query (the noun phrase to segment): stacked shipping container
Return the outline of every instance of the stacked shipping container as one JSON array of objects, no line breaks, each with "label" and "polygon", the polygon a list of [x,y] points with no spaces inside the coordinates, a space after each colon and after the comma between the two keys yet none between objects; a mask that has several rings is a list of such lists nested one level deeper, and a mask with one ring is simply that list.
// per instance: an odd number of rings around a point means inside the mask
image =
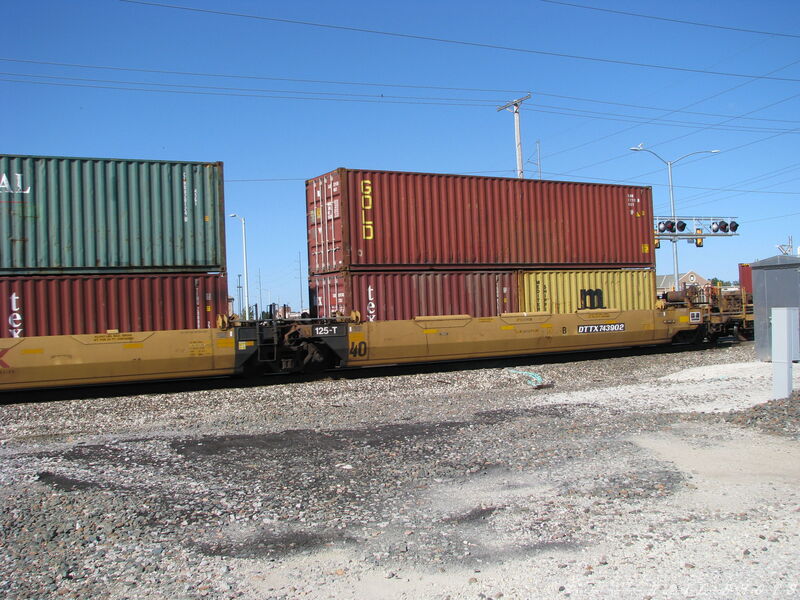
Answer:
[{"label": "stacked shipping container", "polygon": [[222,163],[208,163],[0,155],[0,292],[4,299],[0,313],[7,324],[0,337],[137,331],[215,326],[217,313],[227,313]]},{"label": "stacked shipping container", "polygon": [[[652,307],[654,296],[652,210],[651,188],[643,187],[466,176],[339,169],[306,182],[310,300],[313,313],[326,317],[358,311],[365,320],[386,320],[445,314],[497,315],[501,313],[538,310],[535,287],[541,291],[543,283],[559,292],[560,299],[541,309],[548,312],[568,312],[582,308],[600,307],[594,289],[606,294],[601,307]],[[570,284],[570,300],[562,297]],[[580,289],[593,291],[581,299]],[[575,288],[579,284],[605,286]]]}]

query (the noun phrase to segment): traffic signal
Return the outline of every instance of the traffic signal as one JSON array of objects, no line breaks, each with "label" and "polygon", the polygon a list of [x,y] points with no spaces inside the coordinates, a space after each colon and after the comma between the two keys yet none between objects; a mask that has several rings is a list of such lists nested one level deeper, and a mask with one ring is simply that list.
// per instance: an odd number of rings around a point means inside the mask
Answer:
[{"label": "traffic signal", "polygon": [[732,232],[736,232],[738,229],[739,225],[736,221],[732,220],[729,225],[730,231]]},{"label": "traffic signal", "polygon": [[[703,239],[702,237],[698,237],[696,238],[695,239],[695,246],[698,247],[703,247]],[[696,228],[695,231],[696,234],[701,235],[703,231],[702,230],[701,228]]]},{"label": "traffic signal", "polygon": [[686,225],[687,226],[685,222],[681,220],[679,220],[676,224],[677,232],[682,232],[686,229]]},{"label": "traffic signal", "polygon": [[670,220],[666,220],[668,221],[664,222],[664,227],[667,232],[674,233],[675,231],[675,223]]},{"label": "traffic signal", "polygon": [[659,238],[655,238],[654,243],[654,247],[655,249],[659,249],[660,247],[660,240]]},{"label": "traffic signal", "polygon": [[722,220],[718,223],[719,228],[723,233],[727,233],[729,229],[729,225],[726,221]]}]

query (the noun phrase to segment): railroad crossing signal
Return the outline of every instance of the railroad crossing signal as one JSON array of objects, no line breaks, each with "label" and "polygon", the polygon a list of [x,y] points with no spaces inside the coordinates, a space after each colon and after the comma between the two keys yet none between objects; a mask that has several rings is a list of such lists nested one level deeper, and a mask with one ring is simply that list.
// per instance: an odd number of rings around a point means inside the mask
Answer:
[{"label": "railroad crossing signal", "polygon": [[[696,247],[703,247],[705,238],[710,236],[715,237],[728,237],[737,235],[739,225],[734,218],[726,217],[685,217],[678,219],[671,217],[654,217],[654,245],[656,249],[660,248],[660,240],[676,241],[680,239],[685,239],[690,243],[694,243]],[[688,221],[692,223],[692,228],[687,231]]]}]

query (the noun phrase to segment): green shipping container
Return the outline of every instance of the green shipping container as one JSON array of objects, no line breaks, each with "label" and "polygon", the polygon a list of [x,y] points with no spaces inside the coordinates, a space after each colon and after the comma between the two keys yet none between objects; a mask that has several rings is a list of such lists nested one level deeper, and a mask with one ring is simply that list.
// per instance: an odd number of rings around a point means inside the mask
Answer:
[{"label": "green shipping container", "polygon": [[652,310],[655,306],[655,275],[653,270],[618,270],[584,270],[540,271],[524,272],[521,277],[520,310],[524,312],[546,312],[554,314],[568,314],[587,309],[610,309],[623,311],[638,310]]},{"label": "green shipping container", "polygon": [[225,271],[223,184],[223,163],[181,162],[88,158],[0,155],[0,274],[55,274],[196,271],[200,272]]}]

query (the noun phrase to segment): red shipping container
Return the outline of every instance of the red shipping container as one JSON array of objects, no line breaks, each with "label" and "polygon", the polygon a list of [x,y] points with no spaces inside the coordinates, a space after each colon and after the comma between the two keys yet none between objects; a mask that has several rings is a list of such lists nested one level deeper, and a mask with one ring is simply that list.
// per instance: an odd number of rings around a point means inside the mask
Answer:
[{"label": "red shipping container", "polygon": [[518,287],[519,274],[515,271],[492,272],[442,271],[412,272],[360,271],[351,271],[328,274],[311,275],[309,279],[311,312],[320,317],[332,317],[338,314],[348,315],[354,310],[360,312],[362,321],[408,320],[420,316],[467,314],[477,317],[497,316],[502,313],[517,312],[519,304]]},{"label": "red shipping container", "polygon": [[306,182],[309,273],[328,273],[351,269],[425,269],[594,268],[653,267],[652,190],[648,187],[469,176],[339,169]]},{"label": "red shipping container", "polygon": [[205,328],[216,327],[216,314],[227,314],[227,282],[225,274],[153,274],[147,275],[25,276],[13,277],[0,277],[0,316],[4,325],[0,337],[21,337],[99,333],[115,330],[123,332]]},{"label": "red shipping container", "polygon": [[741,263],[738,265],[739,273],[739,282],[740,288],[746,292],[751,294],[753,293],[752,274],[752,269],[750,263]]}]

